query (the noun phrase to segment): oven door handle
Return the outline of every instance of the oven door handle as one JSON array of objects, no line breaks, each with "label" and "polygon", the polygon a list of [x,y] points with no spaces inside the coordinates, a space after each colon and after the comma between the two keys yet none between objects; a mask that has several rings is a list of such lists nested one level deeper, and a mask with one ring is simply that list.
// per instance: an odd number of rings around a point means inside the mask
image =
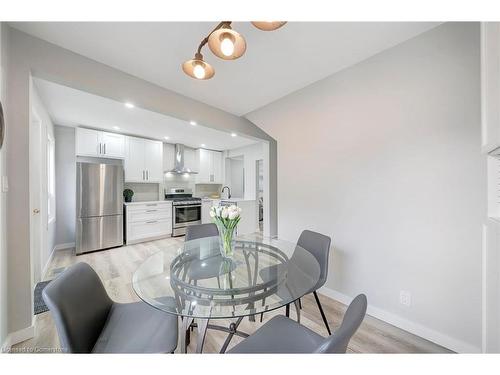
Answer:
[{"label": "oven door handle", "polygon": [[176,208],[184,208],[195,207],[193,208],[200,207],[201,209],[201,204],[199,205],[187,205],[180,206],[178,205],[172,207]]}]

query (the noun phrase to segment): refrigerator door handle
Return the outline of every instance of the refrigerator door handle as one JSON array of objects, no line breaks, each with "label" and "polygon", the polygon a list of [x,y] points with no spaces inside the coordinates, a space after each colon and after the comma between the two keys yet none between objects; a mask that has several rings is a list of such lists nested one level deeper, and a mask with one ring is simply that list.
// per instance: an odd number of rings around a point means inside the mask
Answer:
[{"label": "refrigerator door handle", "polygon": [[150,171],[146,170],[146,178],[149,182],[149,172]]}]

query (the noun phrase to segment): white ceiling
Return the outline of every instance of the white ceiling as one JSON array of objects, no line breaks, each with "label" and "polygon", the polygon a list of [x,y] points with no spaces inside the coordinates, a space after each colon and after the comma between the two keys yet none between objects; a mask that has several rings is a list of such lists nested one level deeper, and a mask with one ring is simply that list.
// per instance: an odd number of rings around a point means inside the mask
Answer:
[{"label": "white ceiling", "polygon": [[239,135],[234,137],[227,133],[199,125],[193,126],[188,122],[140,108],[127,108],[123,103],[43,80],[35,78],[34,83],[40,97],[55,124],[74,127],[83,126],[160,140],[169,143],[181,143],[193,148],[204,147],[215,150],[226,150],[245,146],[256,143],[256,141]]},{"label": "white ceiling", "polygon": [[198,81],[188,77],[181,70],[181,63],[193,57],[199,42],[217,23],[191,22],[151,22],[147,23],[131,22],[116,23],[108,22],[66,23],[54,22],[25,22],[10,24],[16,28],[95,60],[189,97],[238,115],[243,115],[316,81],[435,27],[439,23],[391,22],[372,23],[332,22],[290,22],[279,30],[271,32],[260,31],[247,22],[236,22],[232,27],[246,37],[247,51],[243,57],[234,61],[224,61],[214,56],[206,47],[203,51],[206,60],[215,67],[216,74],[211,80]]}]

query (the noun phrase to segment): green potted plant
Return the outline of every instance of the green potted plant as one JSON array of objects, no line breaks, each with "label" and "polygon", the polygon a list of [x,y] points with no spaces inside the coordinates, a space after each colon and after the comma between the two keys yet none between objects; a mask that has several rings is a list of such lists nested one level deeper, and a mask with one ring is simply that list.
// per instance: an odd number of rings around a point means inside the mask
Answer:
[{"label": "green potted plant", "polygon": [[124,189],[123,194],[126,203],[132,202],[132,198],[134,194],[133,190],[126,188],[128,189]]}]

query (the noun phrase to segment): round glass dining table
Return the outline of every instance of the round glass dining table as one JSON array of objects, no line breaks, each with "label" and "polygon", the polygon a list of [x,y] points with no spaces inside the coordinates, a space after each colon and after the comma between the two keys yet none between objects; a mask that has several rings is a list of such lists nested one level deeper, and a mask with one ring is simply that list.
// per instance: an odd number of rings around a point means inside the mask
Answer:
[{"label": "round glass dining table", "polygon": [[[239,331],[238,327],[245,316],[255,321],[255,315],[286,306],[288,311],[290,303],[294,303],[300,321],[300,310],[297,302],[299,298],[310,292],[319,280],[320,267],[315,257],[309,252],[296,244],[274,238],[263,238],[259,235],[252,235],[237,238],[234,243],[234,255],[230,258],[226,258],[221,255],[219,237],[206,237],[169,246],[153,254],[142,263],[133,275],[133,287],[138,296],[146,303],[167,313],[178,315],[182,318],[181,341],[181,352],[187,352],[190,327],[197,327],[197,346],[196,351],[201,353],[207,329],[214,329],[227,332],[228,336],[221,349],[221,353],[225,352],[233,336],[248,337],[246,333]],[[229,327],[210,323],[217,319],[232,319],[236,319]]]}]

